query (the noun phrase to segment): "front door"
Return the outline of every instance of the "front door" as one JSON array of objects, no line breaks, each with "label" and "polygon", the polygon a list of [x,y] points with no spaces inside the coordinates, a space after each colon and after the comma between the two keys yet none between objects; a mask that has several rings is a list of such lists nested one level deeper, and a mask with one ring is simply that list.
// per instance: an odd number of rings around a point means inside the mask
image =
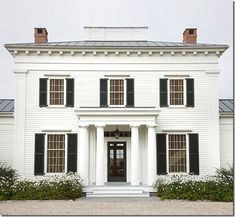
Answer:
[{"label": "front door", "polygon": [[108,142],[108,182],[126,182],[126,142]]}]

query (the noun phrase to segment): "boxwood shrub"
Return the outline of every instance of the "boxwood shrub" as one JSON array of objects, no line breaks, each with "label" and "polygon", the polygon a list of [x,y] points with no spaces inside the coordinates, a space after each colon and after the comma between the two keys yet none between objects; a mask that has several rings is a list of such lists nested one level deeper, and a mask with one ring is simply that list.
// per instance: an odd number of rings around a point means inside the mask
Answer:
[{"label": "boxwood shrub", "polygon": [[0,178],[0,200],[48,200],[55,199],[53,200],[68,199],[74,199],[78,198],[82,196],[82,181],[77,173],[69,173],[67,174],[59,175],[55,175],[47,177],[23,178],[19,178],[11,182],[7,181],[4,177]]},{"label": "boxwood shrub", "polygon": [[226,169],[222,168],[217,170],[215,176],[205,176],[185,175],[181,174],[177,175],[172,175],[162,176],[158,177],[155,183],[154,187],[156,191],[158,196],[162,199],[172,199],[191,200],[195,201],[196,200],[201,200],[222,201],[229,202],[233,201],[233,169],[231,166],[230,169]]}]

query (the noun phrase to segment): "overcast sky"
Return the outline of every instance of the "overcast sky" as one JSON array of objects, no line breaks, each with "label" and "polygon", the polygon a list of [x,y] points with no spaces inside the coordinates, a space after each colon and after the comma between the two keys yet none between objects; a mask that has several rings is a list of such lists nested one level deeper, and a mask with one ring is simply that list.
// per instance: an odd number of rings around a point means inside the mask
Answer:
[{"label": "overcast sky", "polygon": [[33,42],[33,27],[46,27],[49,33],[49,41],[70,41],[83,40],[83,26],[149,26],[149,39],[158,41],[182,41],[182,32],[187,27],[198,27],[198,43],[211,43],[226,44],[230,46],[220,59],[219,67],[221,71],[219,78],[219,98],[232,98],[233,82],[233,58],[232,60],[233,19],[232,0],[132,0],[32,0],[1,0],[0,5],[0,98],[14,98],[15,94],[13,67],[13,58],[6,50],[3,45],[7,43],[20,42]]}]

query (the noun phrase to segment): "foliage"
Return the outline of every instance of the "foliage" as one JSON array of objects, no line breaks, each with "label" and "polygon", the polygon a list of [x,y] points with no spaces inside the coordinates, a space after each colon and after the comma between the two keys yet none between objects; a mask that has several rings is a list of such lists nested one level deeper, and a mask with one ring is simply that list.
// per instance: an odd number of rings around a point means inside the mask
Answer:
[{"label": "foliage", "polygon": [[17,179],[18,175],[15,169],[14,169],[10,166],[5,163],[0,163],[0,182],[5,181],[11,183],[15,183],[13,182]]},{"label": "foliage", "polygon": [[44,200],[57,199],[55,200],[62,199],[75,199],[82,196],[82,182],[78,174],[74,173],[67,173],[69,174],[58,175],[54,175],[46,177],[22,178],[15,180],[13,184],[10,185],[4,181],[0,182],[0,200]]},{"label": "foliage", "polygon": [[192,201],[200,200],[223,201],[229,202],[233,201],[233,168],[227,169],[222,168],[217,170],[215,176],[207,176],[185,175],[181,174],[175,175],[168,175],[164,177],[159,177],[155,183],[154,187],[157,192],[157,195],[163,199],[171,199],[194,200]]}]

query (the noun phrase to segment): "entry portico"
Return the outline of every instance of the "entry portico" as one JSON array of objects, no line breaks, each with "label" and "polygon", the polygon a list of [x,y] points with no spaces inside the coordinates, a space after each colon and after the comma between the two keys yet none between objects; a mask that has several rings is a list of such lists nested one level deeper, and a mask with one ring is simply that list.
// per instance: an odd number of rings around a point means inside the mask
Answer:
[{"label": "entry portico", "polygon": [[[137,186],[143,184],[148,185],[152,185],[156,176],[156,135],[155,130],[156,126],[156,119],[160,112],[160,111],[155,108],[119,108],[118,110],[114,108],[80,108],[75,111],[79,121],[80,134],[78,152],[79,152],[78,165],[78,171],[86,186],[104,186],[108,181],[108,174],[110,174],[110,168],[109,164],[110,160],[110,156],[115,159],[115,162],[125,157],[125,161],[123,170],[127,178],[125,180],[133,186]],[[125,149],[121,149],[114,151],[108,153],[109,143],[113,145],[117,142],[117,146],[125,146]],[[114,132],[117,127],[122,133],[121,138],[115,138],[112,133],[108,136],[109,132]],[[147,170],[141,170],[146,166]]]}]

